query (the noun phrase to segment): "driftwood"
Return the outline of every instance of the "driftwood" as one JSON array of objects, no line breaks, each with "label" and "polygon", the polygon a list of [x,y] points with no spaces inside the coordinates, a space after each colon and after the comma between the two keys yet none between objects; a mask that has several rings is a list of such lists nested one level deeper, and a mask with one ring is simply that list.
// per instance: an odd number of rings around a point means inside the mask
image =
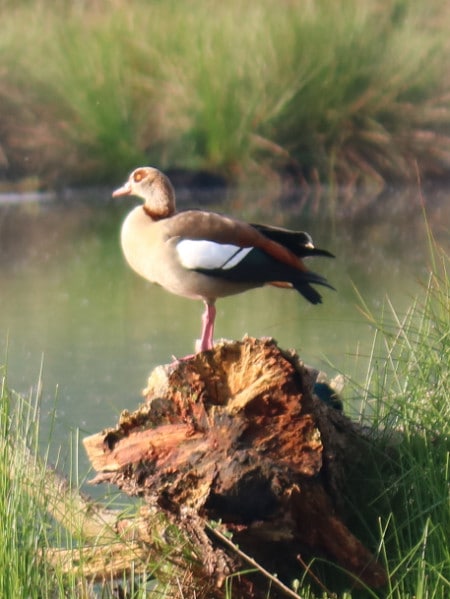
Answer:
[{"label": "driftwood", "polygon": [[[221,521],[220,530],[229,532],[241,550],[252,556],[262,566],[288,582],[293,570],[300,570],[298,555],[323,556],[339,565],[358,581],[378,588],[386,582],[386,574],[372,554],[345,525],[343,509],[349,463],[358,460],[364,442],[357,428],[339,411],[327,405],[313,393],[317,372],[304,366],[295,353],[281,351],[273,340],[245,338],[242,342],[224,343],[189,359],[158,367],[152,372],[144,393],[146,402],[133,413],[123,411],[117,426],[84,439],[84,446],[97,475],[95,481],[113,483],[128,494],[144,496],[150,508],[163,511],[185,531],[193,544],[204,576],[212,585],[205,596],[222,597],[220,589],[225,577],[246,566],[241,555],[233,554],[205,528],[208,521]],[[236,585],[242,596],[258,596],[256,589],[244,575]]]}]

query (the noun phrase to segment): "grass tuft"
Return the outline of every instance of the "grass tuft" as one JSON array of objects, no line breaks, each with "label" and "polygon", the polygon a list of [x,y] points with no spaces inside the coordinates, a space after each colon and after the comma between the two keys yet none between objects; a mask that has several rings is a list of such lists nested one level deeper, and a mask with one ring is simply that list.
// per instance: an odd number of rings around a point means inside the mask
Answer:
[{"label": "grass tuft", "polygon": [[1,530],[0,563],[0,597],[41,597],[40,591],[47,586],[47,573],[41,562],[40,551],[46,535],[46,520],[36,505],[24,491],[28,483],[27,471],[28,464],[27,455],[27,445],[35,442],[36,412],[33,406],[15,394],[8,391],[3,380],[0,392],[0,514]]},{"label": "grass tuft", "polygon": [[41,0],[2,4],[2,66],[0,86],[0,167],[11,177],[38,173],[43,183],[68,182],[111,182],[139,163],[216,170],[235,180],[287,171],[297,178],[328,180],[348,184],[414,179],[416,161],[425,177],[446,175],[450,169],[450,80],[445,66],[450,59],[450,10],[443,0],[405,2],[401,0],[289,3],[267,0],[258,3],[201,1],[187,3],[116,0],[113,6],[104,0],[88,3],[59,2],[55,7]]},{"label": "grass tuft", "polygon": [[404,315],[400,315],[389,302],[381,319],[370,313],[365,305],[366,315],[377,329],[365,386],[366,392],[363,413],[370,430],[375,450],[373,463],[367,465],[364,482],[359,480],[360,496],[357,506],[352,506],[353,516],[367,536],[367,522],[379,520],[379,551],[390,576],[389,585],[383,596],[392,599],[428,597],[444,599],[450,592],[450,551],[448,541],[450,526],[449,464],[450,460],[450,404],[448,395],[450,387],[450,282],[448,275],[449,257],[434,245],[431,257],[433,269],[421,295]]}]

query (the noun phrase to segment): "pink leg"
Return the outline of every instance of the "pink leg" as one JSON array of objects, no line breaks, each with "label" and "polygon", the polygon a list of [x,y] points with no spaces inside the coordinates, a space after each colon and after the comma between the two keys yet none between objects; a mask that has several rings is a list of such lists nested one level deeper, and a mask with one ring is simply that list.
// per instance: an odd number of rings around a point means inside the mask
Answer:
[{"label": "pink leg", "polygon": [[[216,312],[214,302],[210,303],[205,301],[205,309],[202,318],[202,326],[201,339],[196,341],[195,348],[195,352],[199,353],[213,348],[213,343],[214,327]],[[181,358],[172,357],[173,361],[171,365],[175,365],[180,362],[193,358],[196,354],[191,354]]]},{"label": "pink leg", "polygon": [[210,303],[205,301],[205,310],[202,317],[202,330],[200,343],[196,350],[199,352],[212,349],[213,347],[214,324],[215,322],[216,310],[214,302]]}]

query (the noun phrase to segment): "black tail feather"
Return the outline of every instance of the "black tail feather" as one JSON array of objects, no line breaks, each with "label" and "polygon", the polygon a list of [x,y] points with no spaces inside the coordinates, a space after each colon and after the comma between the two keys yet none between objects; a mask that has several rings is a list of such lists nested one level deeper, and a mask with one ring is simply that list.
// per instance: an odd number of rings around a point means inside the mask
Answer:
[{"label": "black tail feather", "polygon": [[317,304],[322,302],[322,296],[310,284],[318,284],[329,288],[335,291],[335,289],[323,276],[311,271],[306,272],[301,272],[292,282],[293,287],[304,297],[313,304]]},{"label": "black tail feather", "polygon": [[310,285],[306,283],[298,284],[294,285],[294,288],[306,299],[311,303],[315,305],[322,303],[322,296]]}]

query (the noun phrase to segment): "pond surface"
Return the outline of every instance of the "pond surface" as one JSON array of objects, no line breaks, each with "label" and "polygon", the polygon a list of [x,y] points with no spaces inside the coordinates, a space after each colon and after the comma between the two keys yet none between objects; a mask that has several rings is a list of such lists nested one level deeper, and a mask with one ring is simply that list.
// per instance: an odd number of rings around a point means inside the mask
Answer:
[{"label": "pond surface", "polygon": [[[200,332],[202,304],[172,295],[138,277],[124,263],[118,240],[121,222],[136,200],[110,200],[106,191],[57,200],[4,202],[0,208],[0,364],[6,364],[8,386],[24,394],[35,393],[42,367],[41,429],[44,446],[51,429],[53,447],[62,446],[62,455],[68,455],[72,431],[80,430],[80,438],[114,424],[123,408],[132,410],[141,402],[140,392],[152,367],[191,352]],[[317,246],[333,251],[337,259],[316,258],[308,266],[327,277],[338,291],[323,289],[323,305],[310,306],[296,292],[265,287],[218,301],[216,338],[241,339],[244,334],[275,337],[282,348],[295,348],[305,361],[334,375],[339,371],[363,381],[374,332],[359,310],[358,289],[373,312],[380,313],[387,296],[401,314],[428,279],[429,257],[425,223],[418,192],[414,189],[388,192],[377,198],[355,198],[330,217],[324,207],[330,204],[324,192],[314,198],[295,194],[274,200],[269,193],[234,192],[207,207],[249,220],[309,230]],[[449,250],[450,193],[443,189],[425,192],[429,223],[438,241]],[[193,194],[185,193],[181,208],[199,206]],[[82,475],[89,470],[83,448],[79,449],[79,467]],[[347,405],[351,412],[352,398],[347,397]]]}]

